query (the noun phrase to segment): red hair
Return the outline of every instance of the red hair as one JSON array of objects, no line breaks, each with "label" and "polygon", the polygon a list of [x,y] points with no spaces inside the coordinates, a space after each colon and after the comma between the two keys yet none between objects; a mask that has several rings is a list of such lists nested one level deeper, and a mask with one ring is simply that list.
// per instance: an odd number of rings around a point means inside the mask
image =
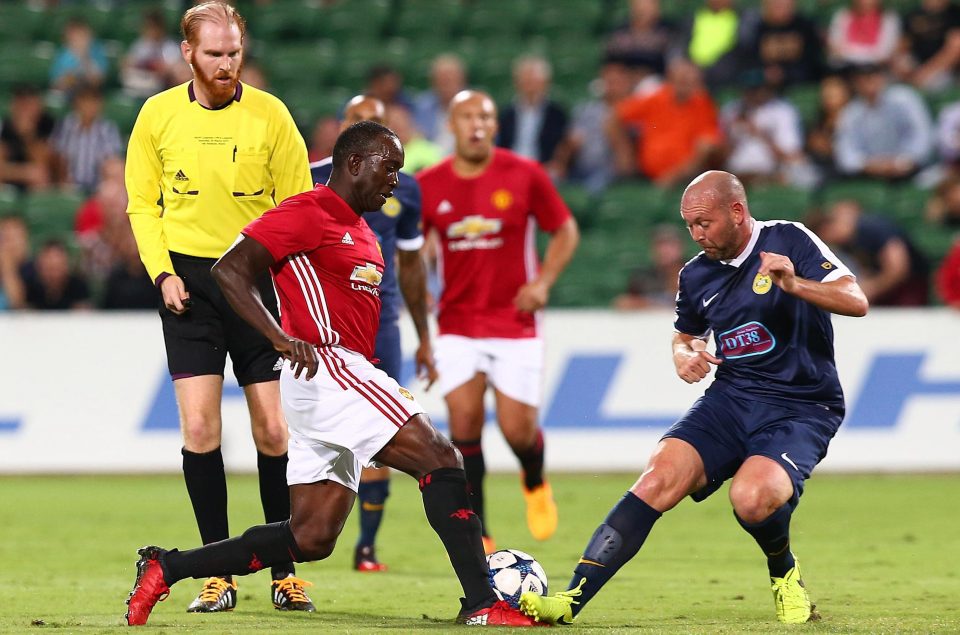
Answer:
[{"label": "red hair", "polygon": [[183,38],[192,44],[196,44],[197,35],[202,22],[232,23],[236,24],[240,31],[242,42],[246,32],[246,22],[233,6],[221,0],[212,0],[197,5],[187,10],[181,19],[180,28]]}]

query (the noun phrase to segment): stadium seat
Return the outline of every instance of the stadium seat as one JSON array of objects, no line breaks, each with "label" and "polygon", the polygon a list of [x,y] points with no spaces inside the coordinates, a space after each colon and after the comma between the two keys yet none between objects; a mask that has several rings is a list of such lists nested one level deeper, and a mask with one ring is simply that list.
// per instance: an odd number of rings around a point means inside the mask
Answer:
[{"label": "stadium seat", "polygon": [[904,185],[894,189],[889,211],[902,226],[907,227],[917,224],[924,224],[927,204],[931,194],[930,190],[910,185]]},{"label": "stadium seat", "polygon": [[933,268],[937,267],[949,250],[957,236],[955,232],[948,230],[941,226],[920,222],[914,222],[907,228],[911,238],[916,246],[927,256]]},{"label": "stadium seat", "polygon": [[25,2],[1,2],[0,7],[0,42],[8,43],[18,41],[22,43],[33,40],[39,28],[39,24],[44,18],[44,12],[32,8]]},{"label": "stadium seat", "polygon": [[391,34],[417,41],[423,38],[448,39],[457,29],[462,10],[462,6],[459,0],[404,0],[399,8],[399,12],[391,15],[386,27]]},{"label": "stadium seat", "polygon": [[373,43],[384,35],[384,26],[389,16],[390,8],[390,0],[342,0],[329,5],[323,5],[319,12],[317,23],[320,34],[342,44]]},{"label": "stadium seat", "polygon": [[260,60],[269,79],[275,87],[300,87],[306,90],[324,85],[330,81],[335,73],[334,69],[340,62],[336,45],[330,40],[317,40],[310,42],[290,42],[274,44],[268,54],[264,56]]},{"label": "stadium seat", "polygon": [[104,117],[116,123],[122,135],[129,135],[133,127],[141,107],[143,103],[142,99],[135,98],[118,91],[107,94],[104,104],[104,109],[103,113]]},{"label": "stadium seat", "polygon": [[84,197],[80,193],[51,190],[29,194],[23,201],[23,211],[33,239],[39,242],[49,238],[70,238],[73,233],[75,217],[78,209],[84,201]]},{"label": "stadium seat", "polygon": [[785,186],[766,185],[748,187],[748,201],[751,214],[756,218],[762,220],[778,219],[795,220],[802,220],[809,210],[811,202],[809,192],[802,190]]},{"label": "stadium seat", "polygon": [[273,2],[258,6],[247,12],[247,19],[248,31],[251,37],[268,42],[277,42],[311,38],[316,38],[320,30],[320,12],[306,0],[286,0],[282,2]]},{"label": "stadium seat", "polygon": [[601,28],[601,19],[605,10],[601,2],[557,2],[553,0],[534,0],[530,6],[528,21],[528,32],[533,35],[538,35],[547,37],[554,41],[562,41],[570,37],[596,37]]},{"label": "stadium seat", "polygon": [[36,43],[31,46],[20,42],[0,42],[0,90],[5,90],[17,84],[25,83],[34,85],[38,87],[45,87],[48,83],[54,48],[46,43]]},{"label": "stadium seat", "polygon": [[662,190],[651,184],[638,182],[626,182],[613,185],[605,191],[596,210],[597,223],[615,232],[617,227],[626,228],[649,227],[664,220],[674,212],[679,213],[679,207],[674,207],[673,203],[674,193]]},{"label": "stadium seat", "polygon": [[482,38],[493,37],[502,38],[513,37],[517,38],[525,32],[530,13],[530,5],[524,0],[485,0],[481,3],[469,4],[464,10],[459,25],[461,35]]},{"label": "stadium seat", "polygon": [[857,200],[866,210],[879,213],[892,213],[892,200],[890,186],[878,181],[868,180],[850,180],[829,183],[822,187],[815,195],[815,202],[828,206],[840,200],[847,199]]},{"label": "stadium seat", "polygon": [[809,127],[815,120],[820,104],[820,90],[817,84],[796,85],[789,89],[784,96],[798,111],[805,129]]}]

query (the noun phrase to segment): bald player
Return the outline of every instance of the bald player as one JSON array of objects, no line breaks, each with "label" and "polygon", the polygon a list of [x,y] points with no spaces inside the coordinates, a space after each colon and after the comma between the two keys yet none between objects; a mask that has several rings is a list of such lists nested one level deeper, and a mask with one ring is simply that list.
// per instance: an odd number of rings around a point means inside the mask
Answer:
[{"label": "bald player", "polygon": [[[547,539],[557,530],[558,514],[549,483],[544,476],[544,440],[538,417],[541,394],[544,348],[540,319],[551,289],[575,251],[580,236],[575,220],[540,164],[493,145],[497,131],[497,113],[493,100],[485,93],[465,89],[451,100],[449,124],[455,138],[455,155],[417,175],[423,194],[423,232],[434,231],[439,238],[444,290],[439,300],[437,359],[441,386],[448,410],[451,439],[462,453],[474,508],[483,523],[485,548],[489,552],[495,549],[484,507],[483,486],[485,467],[481,438],[485,418],[484,395],[492,387],[499,427],[520,464],[529,531],[538,541]],[[550,234],[543,263],[539,263],[535,240],[537,228]]]},{"label": "bald player", "polygon": [[[521,610],[543,622],[569,624],[614,574],[639,551],[656,520],[687,496],[701,502],[732,477],[729,496],[737,522],[753,537],[765,555],[779,622],[802,623],[819,618],[808,596],[790,542],[790,522],[806,480],[823,457],[844,416],[844,399],[834,359],[831,314],[861,317],[868,311],[868,302],[852,273],[818,237],[798,222],[760,221],[752,219],[742,183],[728,172],[709,171],[692,180],[683,194],[680,212],[691,236],[702,249],[680,272],[672,346],[676,374],[687,383],[700,382],[716,366],[715,379],[700,399],[666,432],[636,483],[617,503],[593,535],[575,569],[568,590],[549,597],[522,594]],[[715,352],[706,350],[711,331]]]},{"label": "bald player", "polygon": [[[424,241],[420,226],[420,190],[415,178],[401,172],[397,188],[381,209],[364,215],[364,219],[375,233],[381,248],[385,265],[384,275],[380,285],[382,304],[375,354],[377,368],[402,381],[402,361],[399,328],[399,295],[403,297],[418,334],[419,345],[415,355],[416,374],[426,380],[428,389],[437,377],[430,340],[427,315],[426,270],[420,251]],[[368,467],[363,470],[358,492],[360,531],[354,554],[354,569],[365,572],[385,571],[387,566],[378,561],[375,546],[376,536],[381,523],[386,499],[389,494],[389,468]],[[341,132],[361,120],[384,124],[386,106],[378,99],[358,94],[347,103],[340,127]],[[326,184],[332,172],[332,157],[309,164],[314,183]]]}]

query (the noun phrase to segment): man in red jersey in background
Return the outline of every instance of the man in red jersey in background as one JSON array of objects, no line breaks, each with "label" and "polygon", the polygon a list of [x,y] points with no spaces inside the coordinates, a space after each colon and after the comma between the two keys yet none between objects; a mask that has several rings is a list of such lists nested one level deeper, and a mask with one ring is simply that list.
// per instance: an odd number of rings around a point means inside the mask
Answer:
[{"label": "man in red jersey in background", "polygon": [[[579,240],[578,226],[544,170],[534,162],[493,145],[497,131],[497,113],[493,100],[485,93],[465,89],[454,97],[450,106],[450,126],[455,138],[455,155],[418,175],[423,197],[422,214],[425,235],[433,229],[439,237],[443,289],[439,302],[439,336],[435,348],[441,387],[448,408],[451,439],[462,454],[474,508],[484,525],[484,546],[488,553],[496,550],[484,516],[483,483],[485,467],[480,440],[485,419],[484,396],[489,384],[494,388],[498,425],[521,464],[528,526],[534,538],[545,540],[557,530],[557,510],[549,483],[543,478],[544,442],[538,419],[544,353],[539,311],[548,303],[549,291],[572,256]],[[535,239],[537,227],[551,234],[542,266],[538,261]]]},{"label": "man in red jersey in background", "polygon": [[[470,507],[466,478],[458,452],[432,425],[413,395],[372,363],[381,307],[380,288],[385,264],[375,235],[361,215],[381,209],[397,186],[405,155],[395,133],[377,123],[365,120],[347,128],[335,142],[329,183],[292,197],[246,226],[233,246],[216,262],[211,273],[237,314],[263,335],[284,359],[280,382],[281,399],[290,434],[287,479],[290,484],[291,514],[289,520],[252,527],[238,536],[186,551],[151,546],[140,549],[136,580],[128,601],[127,624],[144,625],[156,604],[167,596],[172,585],[183,579],[227,574],[245,575],[290,559],[301,563],[329,557],[356,497],[362,467],[375,462],[404,472],[418,479],[426,517],[445,548],[465,595],[456,621],[473,626],[536,626],[534,621],[495,596],[483,552],[480,521]],[[269,269],[281,303],[281,323],[268,311],[256,286],[257,276]]]}]

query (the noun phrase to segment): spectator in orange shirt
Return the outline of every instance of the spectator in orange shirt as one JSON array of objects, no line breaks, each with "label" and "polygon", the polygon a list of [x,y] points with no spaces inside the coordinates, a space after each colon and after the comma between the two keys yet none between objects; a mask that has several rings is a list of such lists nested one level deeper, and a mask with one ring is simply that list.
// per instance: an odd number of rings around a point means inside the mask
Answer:
[{"label": "spectator in orange shirt", "polygon": [[[704,89],[700,70],[688,60],[677,58],[668,65],[666,82],[650,95],[626,98],[616,106],[614,115],[608,124],[608,132],[617,162],[618,173],[625,175],[639,173],[661,187],[671,187],[688,180],[711,166],[716,157],[721,138],[717,110],[709,94]],[[630,132],[637,134],[635,150],[631,147]]]}]

